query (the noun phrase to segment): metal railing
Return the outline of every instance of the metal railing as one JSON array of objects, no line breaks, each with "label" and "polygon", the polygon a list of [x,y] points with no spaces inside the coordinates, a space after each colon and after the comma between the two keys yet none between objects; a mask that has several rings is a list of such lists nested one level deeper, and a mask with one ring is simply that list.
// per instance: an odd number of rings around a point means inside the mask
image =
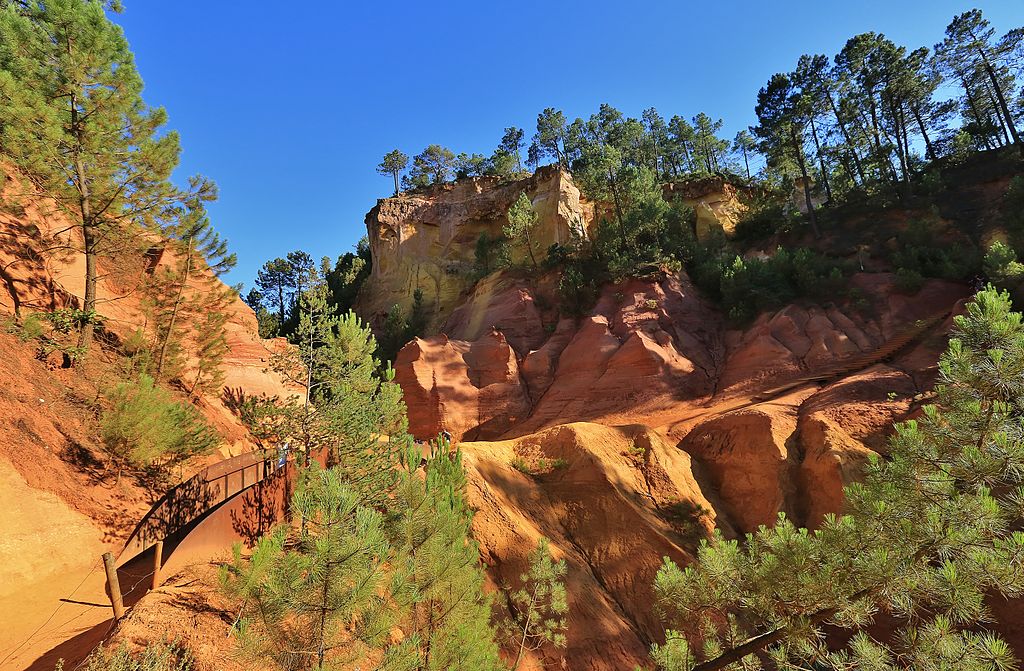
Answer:
[{"label": "metal railing", "polygon": [[260,482],[281,468],[282,464],[279,459],[261,452],[250,452],[214,463],[200,471],[191,478],[167,491],[151,508],[135,527],[118,556],[118,562],[123,564],[144,551],[156,542],[176,533],[240,492]]}]

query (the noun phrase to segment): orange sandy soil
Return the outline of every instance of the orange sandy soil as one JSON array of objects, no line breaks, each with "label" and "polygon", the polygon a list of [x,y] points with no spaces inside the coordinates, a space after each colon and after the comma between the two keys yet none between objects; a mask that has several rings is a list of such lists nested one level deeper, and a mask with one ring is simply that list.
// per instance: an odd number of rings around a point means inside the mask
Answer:
[{"label": "orange sandy soil", "polygon": [[75,651],[88,650],[106,631],[111,612],[105,593],[100,557],[104,551],[117,551],[137,519],[148,510],[151,494],[124,477],[118,485],[99,460],[95,414],[91,407],[109,364],[97,346],[97,358],[79,372],[57,368],[35,357],[35,347],[0,329],[0,351],[5,352],[0,371],[0,511],[0,611],[0,669],[52,669],[56,657],[48,653],[60,642],[58,653],[73,659]]}]

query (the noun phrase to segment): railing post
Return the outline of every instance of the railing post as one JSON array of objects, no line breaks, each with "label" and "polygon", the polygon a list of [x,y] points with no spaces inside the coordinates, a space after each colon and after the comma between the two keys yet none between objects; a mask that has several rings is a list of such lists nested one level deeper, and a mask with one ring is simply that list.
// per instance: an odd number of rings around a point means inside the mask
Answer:
[{"label": "railing post", "polygon": [[155,546],[154,563],[152,581],[152,589],[155,590],[159,585],[160,574],[162,566],[163,540],[157,540]]},{"label": "railing post", "polygon": [[124,606],[118,580],[114,556],[111,552],[106,552],[102,556],[104,566],[106,574],[107,585],[115,621],[120,620],[124,615]]}]

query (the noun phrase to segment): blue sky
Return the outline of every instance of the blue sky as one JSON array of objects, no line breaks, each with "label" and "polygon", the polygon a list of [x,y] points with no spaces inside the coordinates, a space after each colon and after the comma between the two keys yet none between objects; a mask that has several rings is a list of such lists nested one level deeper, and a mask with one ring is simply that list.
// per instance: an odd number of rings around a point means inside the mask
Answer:
[{"label": "blue sky", "polygon": [[365,231],[362,217],[378,198],[390,194],[391,181],[373,170],[383,154],[397,146],[411,156],[432,142],[460,151],[490,154],[506,126],[518,125],[532,134],[537,112],[548,105],[563,109],[569,118],[589,115],[604,101],[634,117],[653,104],[664,116],[705,113],[724,119],[727,137],[752,123],[755,94],[773,73],[792,69],[800,53],[836,53],[850,36],[873,29],[908,47],[935,44],[953,14],[978,6],[1000,32],[1024,24],[1024,0],[985,0],[971,4],[941,0],[799,1],[761,0],[702,2],[650,0],[646,2],[568,1],[317,2],[125,0],[126,12],[115,19],[124,26],[146,85],[146,101],[168,108],[171,126],[181,132],[184,151],[179,177],[201,172],[218,182],[221,199],[211,207],[211,217],[240,259],[227,281],[249,286],[263,261],[302,248],[317,257],[347,252]]}]

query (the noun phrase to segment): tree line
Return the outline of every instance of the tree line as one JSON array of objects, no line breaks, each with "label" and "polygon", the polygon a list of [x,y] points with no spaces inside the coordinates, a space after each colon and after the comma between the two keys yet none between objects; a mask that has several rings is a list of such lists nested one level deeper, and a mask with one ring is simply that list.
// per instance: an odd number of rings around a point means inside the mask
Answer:
[{"label": "tree line", "polygon": [[[952,18],[943,39],[932,47],[906,48],[873,31],[852,37],[835,56],[816,54],[800,56],[793,71],[773,75],[756,96],[757,124],[729,139],[720,136],[723,121],[702,112],[690,118],[678,115],[667,119],[654,108],[645,109],[638,120],[606,104],[588,118],[569,121],[563,111],[548,107],[538,114],[534,133],[527,145],[523,129],[509,126],[491,157],[455,153],[446,147],[432,144],[411,160],[398,149],[387,154],[377,170],[394,178],[395,193],[460,177],[487,174],[510,176],[525,165],[534,169],[546,161],[570,170],[590,198],[617,200],[618,184],[629,177],[622,171],[648,169],[661,182],[723,172],[776,184],[786,181],[802,185],[815,227],[811,189],[818,184],[828,201],[837,202],[852,196],[905,186],[928,162],[944,158],[957,159],[975,151],[1013,145],[1021,147],[1019,128],[1024,111],[1021,71],[1024,66],[1024,28],[1014,28],[1000,36],[977,8]],[[751,172],[751,159],[760,156],[761,169]]]}]

